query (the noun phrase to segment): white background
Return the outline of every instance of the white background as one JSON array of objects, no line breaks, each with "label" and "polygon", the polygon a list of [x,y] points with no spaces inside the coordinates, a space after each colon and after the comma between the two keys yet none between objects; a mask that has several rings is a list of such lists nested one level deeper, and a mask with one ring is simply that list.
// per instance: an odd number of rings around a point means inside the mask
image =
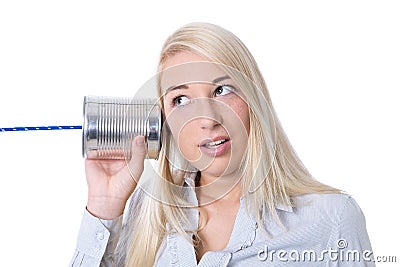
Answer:
[{"label": "white background", "polygon": [[[371,241],[376,255],[396,255],[400,261],[398,219],[399,141],[400,39],[400,10],[398,1],[254,1],[198,1],[197,5],[189,1],[139,2],[129,1],[1,1],[0,9],[0,127],[82,124],[82,102],[85,95],[133,96],[136,90],[155,74],[159,50],[165,38],[177,28],[189,22],[200,21],[215,23],[232,31],[241,38],[253,53],[265,77],[276,109],[283,125],[298,154],[315,177],[321,181],[347,191],[355,197],[364,212]],[[0,266],[66,266],[72,256],[87,194],[81,150],[81,130],[69,131],[51,131],[0,133],[0,193],[1,253]]]}]

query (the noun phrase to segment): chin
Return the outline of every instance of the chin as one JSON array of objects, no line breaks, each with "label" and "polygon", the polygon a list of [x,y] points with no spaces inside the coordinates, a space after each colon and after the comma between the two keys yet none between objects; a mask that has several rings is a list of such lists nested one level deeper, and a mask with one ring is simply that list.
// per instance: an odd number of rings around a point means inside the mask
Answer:
[{"label": "chin", "polygon": [[208,176],[211,176],[217,178],[223,176],[234,174],[238,169],[239,164],[229,164],[229,162],[221,163],[223,162],[217,162],[217,160],[212,163],[207,168],[199,169],[200,171]]}]

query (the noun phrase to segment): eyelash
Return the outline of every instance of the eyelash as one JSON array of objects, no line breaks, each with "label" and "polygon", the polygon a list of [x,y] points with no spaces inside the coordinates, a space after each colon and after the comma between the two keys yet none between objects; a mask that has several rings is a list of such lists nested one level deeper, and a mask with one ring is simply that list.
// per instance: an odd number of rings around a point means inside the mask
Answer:
[{"label": "eyelash", "polygon": [[[233,92],[237,92],[237,90],[234,86],[226,84],[220,84],[214,91],[214,97],[217,90],[224,87],[228,87],[230,92],[226,94],[225,94],[221,96],[227,95]],[[182,97],[187,97],[184,95],[179,95],[173,98],[172,99],[170,104],[172,108],[173,107],[180,106],[177,103],[178,99]]]}]

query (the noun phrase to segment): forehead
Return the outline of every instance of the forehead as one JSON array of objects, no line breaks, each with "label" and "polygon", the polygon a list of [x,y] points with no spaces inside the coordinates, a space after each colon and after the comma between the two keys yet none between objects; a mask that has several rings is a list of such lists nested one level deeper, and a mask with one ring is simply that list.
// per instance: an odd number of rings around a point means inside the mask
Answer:
[{"label": "forehead", "polygon": [[204,57],[188,51],[183,51],[174,54],[168,57],[164,63],[163,66],[164,69],[179,65],[186,63],[195,62],[211,62],[210,60]]},{"label": "forehead", "polygon": [[176,86],[193,83],[213,83],[222,77],[226,77],[228,73],[224,70],[224,66],[220,64],[212,62],[205,58],[194,54],[184,52],[186,53],[179,53],[171,57],[167,60],[163,70],[159,73],[159,77],[161,92],[164,93],[169,89]]}]

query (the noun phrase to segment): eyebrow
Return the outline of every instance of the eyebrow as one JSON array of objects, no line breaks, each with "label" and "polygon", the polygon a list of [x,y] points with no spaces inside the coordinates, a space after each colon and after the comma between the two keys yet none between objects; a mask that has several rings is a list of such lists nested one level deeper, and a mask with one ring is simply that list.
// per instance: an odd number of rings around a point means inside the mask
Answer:
[{"label": "eyebrow", "polygon": [[[174,90],[181,89],[188,89],[188,88],[187,84],[181,84],[183,85],[172,86],[167,89],[164,94],[168,94],[170,92]],[[215,79],[211,81],[211,83],[216,84],[224,80],[229,79],[231,78],[227,75],[224,76],[222,76]]]},{"label": "eyebrow", "polygon": [[229,79],[231,78],[227,75],[220,77],[213,80],[212,83],[217,83],[224,80]]}]

